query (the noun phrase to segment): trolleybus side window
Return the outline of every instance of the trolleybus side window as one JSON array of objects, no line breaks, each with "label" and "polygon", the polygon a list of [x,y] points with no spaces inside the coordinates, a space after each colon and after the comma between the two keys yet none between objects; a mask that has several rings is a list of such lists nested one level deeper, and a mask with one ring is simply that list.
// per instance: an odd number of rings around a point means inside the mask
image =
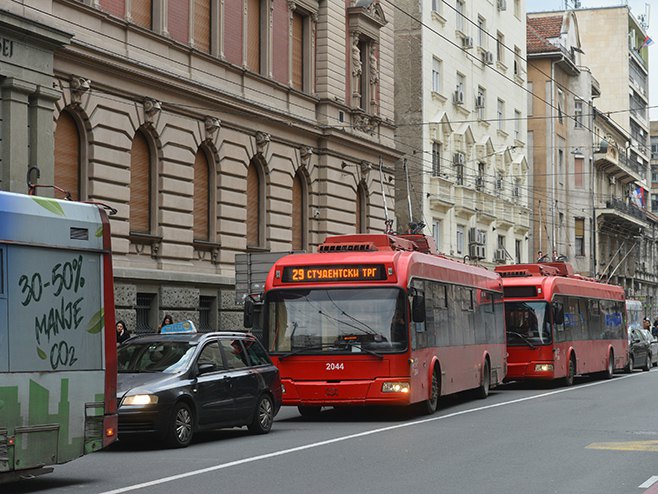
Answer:
[{"label": "trolleybus side window", "polygon": [[0,297],[4,297],[4,249],[0,248]]},{"label": "trolleybus side window", "polygon": [[5,260],[4,249],[0,247],[0,372],[7,372],[9,363],[8,332],[8,313],[6,296],[4,292],[4,288],[5,284],[4,279],[5,272],[4,265]]}]

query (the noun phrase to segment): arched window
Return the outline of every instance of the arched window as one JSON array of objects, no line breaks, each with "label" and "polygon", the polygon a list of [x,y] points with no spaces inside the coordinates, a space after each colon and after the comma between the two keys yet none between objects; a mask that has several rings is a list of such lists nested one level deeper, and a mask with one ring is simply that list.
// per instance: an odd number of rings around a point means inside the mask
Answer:
[{"label": "arched window", "polygon": [[131,174],[130,183],[130,233],[142,233],[151,234],[152,186],[151,150],[146,138],[139,130],[134,136],[131,149],[131,165],[130,170]]},{"label": "arched window", "polygon": [[262,210],[263,206],[263,187],[261,173],[259,164],[252,160],[249,166],[247,174],[247,247],[262,247],[263,243],[263,219],[264,215]]},{"label": "arched window", "polygon": [[293,180],[292,195],[292,250],[304,250],[307,246],[308,203],[304,177],[300,172],[297,172]]},{"label": "arched window", "polygon": [[199,149],[195,155],[193,188],[194,192],[193,199],[193,220],[194,240],[209,241],[211,221],[210,220],[210,171],[207,156],[203,150]]},{"label": "arched window", "polygon": [[[54,155],[55,159],[54,168],[54,184],[58,187],[70,193],[72,200],[80,200],[80,173],[81,169],[80,156],[80,137],[78,128],[72,115],[64,110],[57,119],[54,138]],[[56,192],[56,196],[59,197],[60,193]]]},{"label": "arched window", "polygon": [[367,210],[368,206],[367,197],[367,193],[365,184],[361,183],[357,186],[356,197],[356,233],[367,233],[368,228],[367,221]]}]

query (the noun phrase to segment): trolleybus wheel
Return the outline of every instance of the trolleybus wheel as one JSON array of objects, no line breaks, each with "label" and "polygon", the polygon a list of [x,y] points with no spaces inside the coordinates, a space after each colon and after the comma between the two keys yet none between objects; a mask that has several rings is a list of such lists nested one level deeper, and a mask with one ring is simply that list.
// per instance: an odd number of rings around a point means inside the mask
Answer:
[{"label": "trolleybus wheel", "polygon": [[481,386],[477,388],[476,392],[476,396],[481,399],[484,399],[488,397],[490,390],[491,377],[489,361],[486,358],[483,371],[482,380]]},{"label": "trolleybus wheel", "polygon": [[574,378],[576,373],[576,362],[575,357],[571,356],[569,361],[567,374],[564,378],[563,382],[565,386],[572,386],[574,382]]},{"label": "trolleybus wheel", "polygon": [[430,415],[436,412],[438,405],[439,398],[440,392],[440,384],[438,372],[437,368],[435,366],[432,376],[431,382],[430,397],[422,403],[422,411],[426,414]]},{"label": "trolleybus wheel", "polygon": [[606,369],[603,374],[604,379],[610,379],[613,377],[614,369],[614,355],[612,351],[609,352],[609,353],[607,365]]},{"label": "trolleybus wheel", "polygon": [[319,417],[321,412],[322,407],[318,406],[298,406],[298,411],[302,417],[310,419]]}]

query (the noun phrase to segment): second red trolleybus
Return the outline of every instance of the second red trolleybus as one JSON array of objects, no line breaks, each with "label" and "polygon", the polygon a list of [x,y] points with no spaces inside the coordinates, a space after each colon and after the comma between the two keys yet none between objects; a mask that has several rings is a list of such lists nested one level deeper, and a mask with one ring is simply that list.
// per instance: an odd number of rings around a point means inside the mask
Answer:
[{"label": "second red trolleybus", "polygon": [[[266,280],[262,312],[263,337],[274,362],[280,370],[284,387],[283,404],[298,406],[302,415],[315,415],[325,406],[386,405],[406,405],[417,403],[429,414],[435,411],[440,396],[474,388],[483,399],[492,387],[502,382],[506,371],[506,352],[501,279],[496,273],[437,255],[432,239],[422,235],[364,234],[328,237],[315,253],[287,255],[275,262]],[[253,307],[249,301],[245,308],[247,322]]]},{"label": "second red trolleybus", "polygon": [[499,266],[495,269],[503,277],[508,353],[507,380],[553,380],[560,379],[567,385],[572,385],[575,374],[587,374],[600,373],[608,378],[612,377],[614,370],[626,367],[628,344],[624,314],[625,308],[624,289],[618,286],[598,282],[575,274],[571,265],[563,262],[542,263]]}]

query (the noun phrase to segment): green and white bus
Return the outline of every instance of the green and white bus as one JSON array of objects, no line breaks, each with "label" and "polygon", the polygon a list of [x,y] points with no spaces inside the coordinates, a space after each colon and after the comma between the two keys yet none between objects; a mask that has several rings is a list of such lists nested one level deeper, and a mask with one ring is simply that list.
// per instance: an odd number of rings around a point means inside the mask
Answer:
[{"label": "green and white bus", "polygon": [[114,325],[113,282],[109,223],[105,211],[100,206],[0,191],[0,484],[53,471],[53,465],[64,463],[107,446],[116,439],[116,337]]}]

